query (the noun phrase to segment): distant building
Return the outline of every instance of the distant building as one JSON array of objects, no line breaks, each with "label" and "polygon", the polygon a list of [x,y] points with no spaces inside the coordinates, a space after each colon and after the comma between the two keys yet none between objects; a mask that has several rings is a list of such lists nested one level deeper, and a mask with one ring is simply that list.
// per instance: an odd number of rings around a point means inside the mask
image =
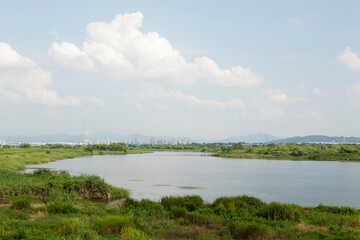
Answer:
[{"label": "distant building", "polygon": [[167,145],[168,143],[168,141],[166,140],[158,140],[158,145]]},{"label": "distant building", "polygon": [[157,144],[157,139],[155,137],[151,137],[150,141],[150,145],[157,145],[158,143]]},{"label": "distant building", "polygon": [[133,137],[132,141],[132,145],[139,145],[140,144],[139,139],[137,136],[135,137]]}]

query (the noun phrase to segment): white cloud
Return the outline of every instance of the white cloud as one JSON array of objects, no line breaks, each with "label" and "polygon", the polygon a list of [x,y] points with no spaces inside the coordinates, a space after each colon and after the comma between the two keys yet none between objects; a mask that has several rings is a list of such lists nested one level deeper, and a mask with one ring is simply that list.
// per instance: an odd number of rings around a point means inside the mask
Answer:
[{"label": "white cloud", "polygon": [[251,87],[256,86],[266,80],[263,77],[249,70],[240,66],[236,66],[229,69],[221,69],[216,62],[206,56],[197,58],[188,63],[178,50],[174,49],[168,40],[162,37],[156,32],[143,33],[139,29],[142,25],[143,15],[139,12],[130,14],[118,15],[109,23],[105,22],[98,22],[90,23],[87,27],[88,38],[82,45],[78,47],[71,43],[64,42],[60,44],[55,42],[49,47],[49,55],[53,57],[55,61],[62,65],[70,67],[75,67],[83,69],[93,69],[95,63],[95,66],[115,74],[120,78],[133,77],[131,78],[159,79],[170,80],[182,83],[194,83],[198,81],[208,82],[216,85],[225,86]]},{"label": "white cloud", "polygon": [[342,62],[353,71],[359,71],[360,69],[360,59],[356,53],[352,52],[352,51],[350,47],[346,47],[346,49],[338,54],[338,59]]},{"label": "white cloud", "polygon": [[102,107],[105,105],[103,100],[93,96],[89,97],[85,100],[93,105],[97,106]]},{"label": "white cloud", "polygon": [[[67,96],[63,98],[59,97],[56,91],[48,89],[52,82],[52,77],[50,72],[43,70],[34,63],[30,58],[24,57],[11,48],[9,44],[0,42],[0,67],[7,67],[0,75],[0,97],[1,97],[14,102],[19,102],[23,98],[47,105],[68,106],[79,106],[83,103],[77,98],[72,96]],[[22,67],[24,69],[17,69],[15,70],[8,67]]]},{"label": "white cloud", "polygon": [[284,93],[277,89],[273,90],[274,89],[265,89],[264,91],[263,89],[262,95],[266,97],[272,101],[274,102],[281,103],[289,103],[290,100],[288,96]]},{"label": "white cloud", "polygon": [[50,47],[48,51],[48,54],[52,57],[53,57],[55,61],[64,66],[76,69],[83,70],[93,70],[94,68],[94,64],[92,60],[82,51],[77,47],[74,44],[66,42],[62,42],[61,44],[54,42]]},{"label": "white cloud", "polygon": [[313,89],[313,93],[317,95],[324,96],[325,95],[319,88],[315,87]]},{"label": "white cloud", "polygon": [[321,120],[322,118],[320,114],[312,109],[312,107],[306,104],[307,100],[301,97],[293,98],[290,97],[284,93],[277,89],[265,89],[259,96],[255,96],[254,100],[254,104],[252,107],[259,120],[274,121],[284,121],[300,119],[309,120]]},{"label": "white cloud", "polygon": [[79,99],[71,96],[67,96],[63,99],[59,97],[56,92],[48,89],[48,85],[52,83],[51,73],[40,69],[33,68],[28,70],[24,73],[6,73],[0,75],[0,83],[1,88],[0,95],[6,98],[13,98],[14,100],[18,99],[18,96],[23,96],[33,101],[47,105],[55,105],[62,106],[66,105],[71,106],[78,106],[82,104]]},{"label": "white cloud", "polygon": [[19,54],[13,49],[11,47],[8,43],[0,42],[0,67],[33,67],[36,65],[35,64],[30,58],[24,57]]},{"label": "white cloud", "polygon": [[139,92],[138,95],[139,98],[153,97],[158,98],[171,99],[171,98],[185,101],[188,105],[198,107],[206,107],[222,109],[245,110],[246,108],[245,104],[241,100],[237,99],[233,99],[230,101],[225,102],[209,99],[201,99],[193,95],[184,94],[183,92],[179,91],[167,91],[160,86],[148,85],[147,84],[147,88],[145,92]]}]

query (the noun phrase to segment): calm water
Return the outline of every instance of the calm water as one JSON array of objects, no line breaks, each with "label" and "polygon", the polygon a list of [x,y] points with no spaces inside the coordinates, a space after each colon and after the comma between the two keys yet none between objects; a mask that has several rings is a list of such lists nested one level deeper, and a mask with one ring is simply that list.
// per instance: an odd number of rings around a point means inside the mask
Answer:
[{"label": "calm water", "polygon": [[221,196],[228,196],[247,195],[257,197],[267,202],[276,201],[298,204],[304,206],[315,206],[321,203],[328,205],[350,206],[360,208],[360,163],[344,162],[289,161],[283,160],[226,159],[213,157],[199,153],[157,152],[149,154],[112,155],[102,156],[94,156],[63,160],[46,164],[27,166],[31,167],[38,167],[51,168],[59,170],[67,170],[72,174],[95,174],[105,179],[105,181],[113,185],[126,188],[131,190],[131,196],[136,199],[145,198],[158,201],[162,196],[198,194],[209,202]]}]

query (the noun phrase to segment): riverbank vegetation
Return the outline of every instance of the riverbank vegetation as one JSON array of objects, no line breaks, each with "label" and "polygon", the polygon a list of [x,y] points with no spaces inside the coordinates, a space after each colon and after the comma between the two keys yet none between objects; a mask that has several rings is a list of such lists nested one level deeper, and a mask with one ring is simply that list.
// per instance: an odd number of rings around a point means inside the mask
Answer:
[{"label": "riverbank vegetation", "polygon": [[127,149],[137,151],[135,150],[142,151],[174,151],[193,152],[216,152],[220,150],[220,145],[216,144],[198,144],[178,145],[159,145],[143,144],[141,145],[131,145],[127,147],[129,148]]},{"label": "riverbank vegetation", "polygon": [[128,149],[124,143],[113,143],[109,145],[104,144],[100,144],[85,146],[75,146],[58,144],[52,145],[47,145],[36,147],[30,147],[30,145],[21,146],[18,148],[9,148],[11,147],[0,148],[0,169],[17,170],[25,170],[25,165],[32,164],[46,163],[59,160],[75,158],[85,156],[94,155],[117,154],[142,153],[148,152],[148,151],[136,149]]},{"label": "riverbank vegetation", "polygon": [[341,145],[294,145],[296,144],[288,145],[283,145],[271,144],[265,145],[245,146],[240,143],[238,143],[231,146],[222,146],[220,150],[213,154],[213,156],[236,158],[274,159],[304,160],[328,160],[351,161],[360,161],[360,145],[351,145],[347,144]]},{"label": "riverbank vegetation", "polygon": [[[90,176],[71,177],[66,172],[52,172],[48,170],[38,170],[33,173],[23,174],[2,170],[0,176],[0,239],[125,239],[130,240],[153,239],[197,239],[201,240],[232,239],[359,239],[360,233],[360,214],[359,210],[347,207],[332,207],[322,206],[307,208],[291,204],[273,203],[265,203],[257,198],[245,196],[219,198],[211,203],[206,203],[200,196],[164,197],[158,202],[146,200],[136,201],[128,197],[128,191],[110,186],[98,177]],[[108,205],[92,200],[97,199],[109,199],[110,196],[124,199]]]}]

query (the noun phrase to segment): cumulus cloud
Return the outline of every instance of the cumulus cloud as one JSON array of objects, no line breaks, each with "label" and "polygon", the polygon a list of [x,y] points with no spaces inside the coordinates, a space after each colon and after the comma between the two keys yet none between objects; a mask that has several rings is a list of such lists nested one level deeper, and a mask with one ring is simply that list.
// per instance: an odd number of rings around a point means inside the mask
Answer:
[{"label": "cumulus cloud", "polygon": [[31,100],[47,105],[56,105],[61,106],[65,105],[76,106],[82,105],[81,104],[80,100],[76,98],[71,96],[67,96],[64,98],[60,98],[56,92],[48,89],[48,85],[52,83],[51,73],[40,69],[30,69],[23,73],[6,73],[0,75],[1,88],[0,94],[7,98],[12,98],[16,100],[19,96],[23,96]]},{"label": "cumulus cloud", "polygon": [[12,48],[9,44],[4,42],[0,42],[0,67],[33,67],[36,65],[35,64],[30,58],[22,56],[13,49]]},{"label": "cumulus cloud", "polygon": [[106,22],[98,22],[90,23],[87,27],[87,31],[88,39],[80,46],[75,46],[74,44],[66,42],[60,43],[53,43],[48,50],[49,54],[58,63],[64,66],[87,70],[95,67],[109,71],[115,74],[120,78],[125,78],[129,77],[136,78],[164,79],[182,83],[194,83],[198,81],[206,81],[216,85],[227,86],[252,87],[256,86],[266,80],[263,77],[246,68],[240,66],[236,66],[229,69],[221,69],[216,62],[206,56],[202,57],[196,58],[191,62],[186,61],[184,57],[172,46],[168,40],[162,37],[156,32],[152,32],[144,33],[139,30],[142,27],[143,17],[142,13],[137,12],[131,14],[117,15],[110,23]]},{"label": "cumulus cloud", "polygon": [[237,99],[233,99],[230,101],[220,101],[209,99],[201,99],[193,95],[186,94],[180,91],[167,91],[160,86],[147,85],[147,91],[138,93],[138,97],[142,98],[151,97],[167,99],[176,99],[180,100],[185,101],[188,105],[198,107],[206,107],[222,109],[245,110],[246,108],[245,104],[241,100]]},{"label": "cumulus cloud", "polygon": [[289,103],[290,100],[288,96],[284,93],[277,89],[265,89],[264,91],[263,89],[262,95],[266,97],[272,101],[274,102],[281,103]]},{"label": "cumulus cloud", "polygon": [[52,57],[53,57],[55,61],[67,67],[68,67],[81,70],[93,70],[94,68],[94,64],[92,60],[82,51],[72,43],[64,42],[60,44],[55,42],[51,46],[48,51],[48,54]]},{"label": "cumulus cloud", "polygon": [[359,71],[360,69],[360,59],[356,53],[352,52],[352,51],[350,47],[346,47],[346,49],[338,54],[338,59],[353,71]]},{"label": "cumulus cloud", "polygon": [[[4,71],[0,74],[0,97],[1,97],[14,102],[19,102],[22,97],[40,103],[48,105],[69,106],[77,106],[81,105],[81,101],[77,98],[72,96],[67,96],[63,98],[59,97],[56,91],[48,89],[52,82],[52,77],[50,72],[43,70],[34,63],[31,59],[22,56],[14,50],[13,50],[9,44],[0,42],[0,67],[5,67]],[[25,69],[15,70],[10,67],[21,67]]]},{"label": "cumulus cloud", "polygon": [[85,100],[93,105],[97,106],[102,107],[105,105],[103,100],[93,96],[89,97]]}]

